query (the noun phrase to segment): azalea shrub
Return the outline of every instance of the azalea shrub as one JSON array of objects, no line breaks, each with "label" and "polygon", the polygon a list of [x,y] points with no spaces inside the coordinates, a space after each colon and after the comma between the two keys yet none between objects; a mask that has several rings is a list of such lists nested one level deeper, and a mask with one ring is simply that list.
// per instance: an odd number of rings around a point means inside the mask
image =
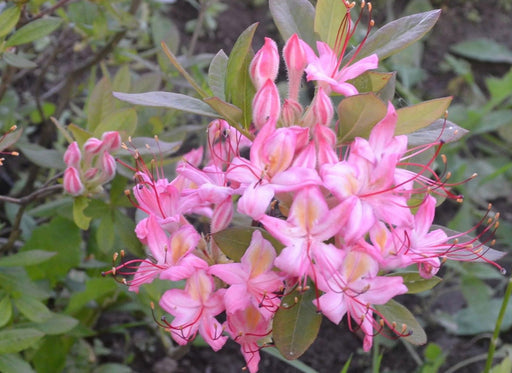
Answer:
[{"label": "azalea shrub", "polygon": [[[239,36],[228,56],[222,49],[210,59],[206,74],[189,60],[176,56],[178,49],[166,29],[171,27],[156,12],[151,17],[153,39],[163,40],[157,66],[129,50],[129,31],[135,33],[139,2],[73,3],[64,11],[65,1],[60,1],[25,26],[18,27],[23,5],[8,7],[0,15],[1,20],[9,19],[0,35],[8,40],[1,54],[11,67],[35,68],[29,54],[11,47],[37,40],[35,23],[47,27],[40,36],[48,35],[70,19],[86,37],[98,38],[98,59],[121,43],[115,57],[165,71],[139,74],[124,64],[112,78],[104,65],[99,83],[93,73],[86,105],[77,123],[65,125],[69,113],[47,121],[61,142],[52,150],[26,142],[26,134],[12,126],[0,139],[0,165],[19,153],[9,150],[17,142],[22,154],[39,167],[63,171],[52,175],[39,184],[29,177],[36,186],[32,194],[19,198],[4,196],[13,229],[0,251],[9,252],[0,261],[0,370],[50,372],[76,369],[85,353],[105,354],[94,327],[105,309],[137,311],[165,331],[163,340],[182,347],[202,338],[214,351],[220,351],[229,339],[239,344],[248,372],[258,371],[262,349],[291,361],[299,358],[317,338],[323,317],[360,335],[362,349],[369,352],[377,335],[418,345],[426,344],[427,336],[412,312],[394,298],[429,291],[441,281],[439,271],[445,262],[482,262],[504,273],[498,261],[504,254],[491,248],[500,217],[490,205],[477,224],[459,232],[434,224],[436,208],[446,200],[463,203],[459,187],[475,177],[453,180],[449,160],[443,153],[446,144],[461,139],[468,131],[448,119],[449,96],[402,107],[394,106],[396,75],[380,63],[416,42],[431,30],[441,14],[438,9],[410,15],[381,26],[374,25],[371,3],[325,0],[269,0],[270,12],[283,40],[265,38],[262,46],[253,52],[253,40],[258,24],[251,25]],[[178,92],[160,91],[164,79],[169,91],[178,73],[187,81],[189,90]],[[191,149],[183,133],[195,132],[205,143]],[[97,368],[125,372],[127,365],[99,363]],[[138,34],[133,48],[149,49],[146,38]],[[78,67],[75,79],[94,65],[93,60]],[[31,203],[63,191],[63,195],[39,205]],[[61,18],[44,19],[45,12],[58,9]],[[38,217],[45,223],[27,233]],[[124,249],[114,253],[111,268],[107,263],[115,247]],[[178,135],[171,136],[167,127],[178,127]],[[199,125],[178,125],[192,119]],[[153,8],[144,5],[145,18]],[[17,241],[20,230],[24,243]]]},{"label": "azalea shrub", "polygon": [[[113,268],[107,272],[134,291],[158,278],[168,284],[157,304],[164,314],[158,322],[180,346],[190,343],[198,334],[217,352],[230,337],[239,344],[249,372],[257,372],[261,349],[274,345],[287,360],[300,357],[315,339],[323,316],[338,325],[345,317],[349,330],[363,332],[363,350],[370,351],[375,334],[404,339],[414,344],[426,343],[426,334],[410,312],[393,299],[398,295],[429,290],[440,280],[436,275],[445,260],[487,262],[501,270],[496,262],[503,254],[488,247],[498,225],[498,215],[489,210],[478,225],[461,234],[433,224],[436,206],[448,198],[462,203],[463,196],[453,192],[453,187],[468,180],[452,181],[442,149],[445,143],[458,140],[466,131],[445,118],[451,98],[437,99],[398,109],[392,104],[395,74],[378,71],[379,61],[403,49],[427,33],[439,18],[439,11],[431,11],[402,18],[375,31],[371,4],[342,1],[319,0],[314,8],[307,0],[270,1],[270,10],[285,42],[281,52],[273,39],[266,38],[263,46],[254,54],[250,45],[257,25],[250,26],[239,38],[228,56],[221,50],[210,63],[207,89],[196,83],[164,44],[168,58],[197,91],[199,98],[169,92],[113,93],[116,98],[134,104],[174,108],[215,118],[207,127],[207,145],[189,151],[176,166],[176,176],[170,180],[164,173],[161,156],[146,160],[129,140],[122,147],[133,155],[134,187],[125,194],[141,213],[135,231],[140,242],[148,248],[148,258],[126,258],[123,252],[115,254]],[[84,191],[77,178],[65,188],[72,194]],[[366,30],[363,38],[357,42],[357,31]],[[285,70],[286,80],[278,81],[279,72]]]}]

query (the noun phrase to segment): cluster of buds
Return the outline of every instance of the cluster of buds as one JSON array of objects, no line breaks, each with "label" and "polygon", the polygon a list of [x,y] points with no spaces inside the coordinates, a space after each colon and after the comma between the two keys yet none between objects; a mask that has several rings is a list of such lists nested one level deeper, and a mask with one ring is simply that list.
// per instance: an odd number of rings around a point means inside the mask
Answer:
[{"label": "cluster of buds", "polygon": [[64,160],[67,166],[63,179],[63,185],[66,192],[74,196],[78,196],[86,194],[94,194],[102,191],[102,185],[112,180],[115,175],[116,167],[116,163],[115,159],[110,153],[114,152],[120,148],[121,140],[119,133],[115,131],[103,133],[101,140],[93,137],[89,138],[83,146],[82,152],[76,141],[70,144],[64,154]]},{"label": "cluster of buds", "polygon": [[[128,194],[133,204],[147,215],[136,226],[137,237],[150,249],[150,258],[116,263],[108,273],[122,278],[132,292],[157,278],[169,281],[169,289],[161,296],[160,307],[175,318],[170,321],[163,317],[161,324],[179,345],[187,344],[199,333],[214,350],[219,350],[229,337],[239,343],[250,373],[258,371],[259,349],[271,343],[273,318],[281,308],[294,306],[281,304],[282,298],[294,290],[315,292],[313,303],[318,312],[337,324],[346,316],[350,330],[361,330],[364,334],[363,349],[369,351],[374,335],[382,331],[385,324],[398,336],[408,334],[406,325],[399,330],[375,309],[408,290],[401,277],[383,275],[414,264],[425,279],[434,276],[445,259],[493,262],[496,258],[480,240],[485,242],[497,226],[497,216],[482,222],[479,236],[465,241],[465,233],[449,235],[440,229],[432,229],[437,195],[460,201],[461,196],[453,194],[448,174],[440,175],[431,167],[441,148],[441,141],[409,150],[407,136],[395,136],[397,113],[389,102],[386,115],[373,128],[368,138],[357,137],[348,144],[339,145],[332,127],[334,112],[331,94],[349,96],[359,93],[349,81],[368,70],[377,68],[379,58],[374,55],[340,66],[346,43],[336,50],[321,42],[316,43],[318,54],[295,34],[284,45],[283,56],[288,73],[288,97],[282,101],[275,83],[280,61],[277,44],[268,37],[250,65],[250,75],[257,92],[253,98],[251,138],[247,137],[223,120],[215,120],[208,126],[208,148],[191,151],[177,166],[177,177],[169,182],[158,168],[148,167],[137,153],[136,186]],[[250,244],[238,260],[226,257],[212,236],[241,221],[248,222],[247,230],[253,232]],[[305,107],[299,102],[299,90],[304,74],[308,82],[315,82],[315,94],[309,106]],[[425,164],[414,163],[411,157],[428,149],[436,149],[435,156]],[[190,219],[200,215],[209,219],[209,231],[199,231]],[[183,281],[187,284],[181,289],[170,282]],[[224,311],[226,316],[223,324],[216,318]],[[279,246],[271,244],[270,235]]]}]

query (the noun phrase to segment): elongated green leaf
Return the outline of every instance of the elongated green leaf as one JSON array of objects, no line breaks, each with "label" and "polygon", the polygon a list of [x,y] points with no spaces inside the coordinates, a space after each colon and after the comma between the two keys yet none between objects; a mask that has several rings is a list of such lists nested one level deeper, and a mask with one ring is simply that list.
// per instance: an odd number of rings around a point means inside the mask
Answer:
[{"label": "elongated green leaf", "polygon": [[37,165],[44,168],[51,168],[60,170],[64,170],[66,167],[62,157],[62,154],[57,151],[53,149],[48,149],[33,143],[18,142],[17,145],[20,149],[24,156],[32,162]]},{"label": "elongated green leaf", "polygon": [[37,322],[41,322],[49,318],[51,314],[48,308],[40,301],[34,298],[22,295],[20,298],[15,298],[14,303],[17,309],[26,317],[31,321]]},{"label": "elongated green leaf", "polygon": [[115,91],[123,91],[127,92],[130,91],[132,86],[131,81],[131,73],[128,65],[126,64],[125,64],[118,70],[114,77],[112,81],[112,90]]},{"label": "elongated green leaf", "polygon": [[448,120],[438,119],[426,127],[416,131],[407,135],[408,139],[408,145],[411,147],[429,144],[438,141],[443,141],[444,143],[448,143],[457,141],[469,132],[469,131]]},{"label": "elongated green leaf", "polygon": [[418,104],[396,110],[398,115],[395,132],[396,135],[408,134],[428,126],[440,118],[445,115],[447,109],[451,102],[452,97],[446,97],[422,102]]},{"label": "elongated green leaf", "polygon": [[294,360],[292,361],[285,359],[275,347],[268,347],[270,348],[265,348],[261,350],[262,352],[267,353],[272,356],[282,361],[284,361],[290,366],[295,368],[299,371],[305,373],[318,373],[318,371],[308,366],[301,361],[299,360]]},{"label": "elongated green leaf", "polygon": [[2,151],[14,145],[20,138],[22,133],[23,133],[23,129],[16,129],[16,130],[7,134],[0,143],[0,151]]},{"label": "elongated green leaf", "polygon": [[56,255],[56,252],[53,252],[41,250],[30,250],[32,251],[21,252],[5,257],[0,258],[0,267],[26,266],[38,264],[43,262],[47,260]]},{"label": "elongated green leaf", "polygon": [[8,323],[12,315],[12,303],[10,298],[8,295],[4,295],[2,299],[1,297],[0,304],[0,328],[4,326],[4,325]]},{"label": "elongated green leaf", "polygon": [[232,104],[226,102],[222,100],[218,97],[211,97],[203,99],[204,101],[232,126],[241,131],[245,130],[240,125],[243,118],[243,113],[241,109],[236,106]]},{"label": "elongated green leaf", "polygon": [[476,39],[471,39],[456,44],[450,47],[450,50],[461,56],[480,61],[500,63],[512,63],[512,51],[504,45],[488,38],[480,38]]},{"label": "elongated green leaf", "polygon": [[87,123],[86,130],[92,133],[102,120],[108,115],[117,110],[116,107],[116,102],[112,94],[112,84],[109,76],[105,76],[98,81],[89,97],[86,110],[87,114]]},{"label": "elongated green leaf", "polygon": [[2,57],[5,62],[10,65],[21,69],[29,69],[36,68],[37,64],[20,55],[21,54],[15,54],[11,52],[5,52]]},{"label": "elongated green leaf", "polygon": [[27,328],[16,329],[6,330],[0,331],[0,355],[5,354],[13,353],[21,351],[31,346],[44,336],[45,334],[35,329]]},{"label": "elongated green leaf", "polygon": [[249,75],[249,66],[254,54],[251,47],[252,41],[258,24],[256,23],[247,28],[238,38],[229,56],[226,73],[226,90],[225,95],[227,101],[233,104],[241,109],[243,114],[242,121],[242,125],[245,129],[249,128],[252,118],[252,100],[255,93],[255,89]]},{"label": "elongated green leaf", "polygon": [[240,261],[241,258],[250,244],[252,237],[254,231],[259,230],[265,239],[269,241],[274,247],[278,255],[284,246],[267,232],[259,228],[253,227],[231,227],[215,233],[212,235],[215,242],[227,257],[236,261]]},{"label": "elongated green leaf", "polygon": [[314,29],[315,9],[309,0],[269,0],[269,7],[274,21],[284,41],[289,39],[294,34],[296,34],[309,45],[313,47],[317,39],[314,33]]},{"label": "elongated green leaf", "polygon": [[48,17],[40,19],[30,22],[18,30],[7,40],[6,47],[9,47],[23,44],[28,43],[41,38],[51,33],[59,27],[62,21],[60,18],[52,17]]},{"label": "elongated green leaf", "polygon": [[439,283],[442,279],[436,276],[426,279],[420,276],[419,272],[401,272],[397,273],[392,273],[387,276],[399,276],[403,278],[403,283],[408,289],[407,293],[412,294],[423,292],[431,289]]},{"label": "elongated green leaf", "polygon": [[304,292],[295,291],[283,298],[281,306],[274,316],[273,325],[273,337],[276,347],[285,358],[289,360],[293,360],[299,358],[309,347],[317,337],[322,318],[313,303],[315,296],[315,290],[311,290]]},{"label": "elongated green leaf", "polygon": [[368,71],[349,81],[348,82],[356,87],[359,93],[364,93],[371,92],[376,93],[383,89],[390,81],[392,79],[395,77],[396,73],[392,72],[386,72]]},{"label": "elongated green leaf", "polygon": [[7,35],[10,31],[14,29],[19,19],[20,15],[20,7],[16,6],[12,6],[4,10],[0,15],[0,37]]},{"label": "elongated green leaf", "polygon": [[220,50],[214,57],[211,62],[209,67],[208,76],[208,84],[214,95],[218,97],[223,100],[225,100],[225,86],[227,65],[228,61],[228,57],[223,50]]},{"label": "elongated green leaf", "polygon": [[138,119],[136,110],[133,108],[125,108],[111,113],[104,118],[98,125],[94,131],[94,137],[100,138],[103,133],[109,131],[119,131],[127,136],[131,136],[134,132],[136,128]]},{"label": "elongated green leaf", "polygon": [[[182,141],[167,142],[151,137],[135,137],[131,139],[130,145],[137,149],[138,153],[141,155],[149,155],[158,154],[164,156],[166,156],[176,152],[182,144]],[[132,156],[132,153],[129,151],[124,149],[120,149],[117,154],[120,155]]]},{"label": "elongated green leaf", "polygon": [[337,109],[339,121],[338,132],[338,142],[343,143],[352,141],[356,137],[368,138],[372,128],[387,114],[387,107],[382,100],[372,93],[366,93],[346,98],[340,102]]},{"label": "elongated green leaf", "polygon": [[345,6],[343,1],[333,0],[318,0],[316,7],[316,10],[314,22],[314,30],[319,35],[321,40],[326,43],[336,52],[341,52],[341,50],[335,50],[337,48],[342,45],[347,36],[349,23],[345,21],[345,27],[340,36],[339,33],[343,20],[346,16],[347,12],[347,7]]},{"label": "elongated green leaf", "polygon": [[104,278],[101,277],[97,278],[92,278],[87,281],[85,290],[81,292],[74,293],[71,297],[66,310],[66,314],[73,314],[79,311],[82,307],[86,306],[89,302],[94,301],[100,299],[106,295],[110,294],[117,290],[118,284],[110,278]]},{"label": "elongated green leaf", "polygon": [[78,320],[72,317],[66,315],[53,313],[52,312],[51,316],[42,322],[37,324],[31,325],[30,326],[39,330],[47,335],[56,335],[66,333],[73,329],[74,327],[78,325]]},{"label": "elongated green leaf", "polygon": [[25,269],[20,267],[4,268],[0,266],[0,283],[2,284],[2,288],[12,297],[19,297],[23,295],[33,297],[37,299],[47,299],[51,294],[47,291],[42,289],[33,281],[29,277]]},{"label": "elongated green leaf", "polygon": [[396,323],[397,330],[401,332],[402,326],[406,326],[406,332],[410,334],[402,338],[410,343],[416,345],[421,345],[427,343],[427,338],[424,330],[408,309],[394,300],[391,300],[384,305],[375,305],[376,310],[386,319],[389,324]]},{"label": "elongated green leaf", "polygon": [[18,355],[16,354],[4,354],[0,356],[0,371],[4,373],[34,373],[34,371],[29,364]]},{"label": "elongated green leaf", "polygon": [[219,117],[219,114],[212,110],[209,105],[196,98],[181,94],[169,92],[155,91],[156,92],[135,93],[133,94],[129,93],[113,92],[113,96],[118,99],[127,102],[137,105],[174,109],[210,117]]},{"label": "elongated green leaf", "polygon": [[[375,53],[379,56],[380,61],[396,53],[410,45],[425,35],[434,25],[437,21],[440,15],[441,10],[430,11],[407,16],[391,22],[385,25],[379,29],[367,39],[363,46],[355,58],[356,61]],[[347,54],[343,61],[345,63],[352,58],[354,51]]]}]

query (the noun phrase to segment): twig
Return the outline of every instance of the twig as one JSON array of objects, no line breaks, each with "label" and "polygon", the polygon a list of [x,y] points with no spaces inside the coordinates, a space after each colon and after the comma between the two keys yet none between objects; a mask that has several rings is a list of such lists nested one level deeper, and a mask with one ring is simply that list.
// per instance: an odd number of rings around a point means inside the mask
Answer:
[{"label": "twig", "polygon": [[51,7],[40,12],[34,16],[27,20],[19,23],[19,27],[20,27],[37,19],[41,18],[46,15],[52,13],[59,8],[63,6],[67,3],[71,1],[72,0],[60,0],[60,1]]}]

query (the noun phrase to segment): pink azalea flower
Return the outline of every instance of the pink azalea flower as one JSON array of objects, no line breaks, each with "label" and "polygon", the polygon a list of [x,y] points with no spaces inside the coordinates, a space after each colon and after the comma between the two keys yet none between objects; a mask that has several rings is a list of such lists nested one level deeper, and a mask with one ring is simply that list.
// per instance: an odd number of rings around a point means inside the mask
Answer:
[{"label": "pink azalea flower", "polygon": [[252,305],[248,305],[248,307],[227,315],[227,326],[226,330],[230,335],[241,347],[241,351],[246,361],[249,372],[253,373],[257,372],[260,359],[259,349],[260,350],[258,342],[269,335],[271,331],[271,320],[264,318],[257,308]]},{"label": "pink azalea flower", "polygon": [[347,66],[340,67],[341,61],[333,50],[326,43],[317,41],[317,49],[319,53],[318,57],[314,55],[310,57],[309,63],[305,70],[306,72],[308,81],[314,80],[319,82],[320,87],[323,87],[328,94],[332,91],[346,96],[350,96],[358,94],[357,89],[347,81],[355,78],[368,70],[375,69],[378,67],[378,56],[373,54]]},{"label": "pink azalea flower", "polygon": [[276,273],[272,271],[275,257],[275,251],[271,244],[263,238],[261,232],[254,231],[250,245],[241,259],[240,263],[232,263],[212,265],[209,269],[209,273],[215,275],[225,282],[230,285],[225,294],[226,311],[230,314],[245,309],[251,304],[259,310],[265,319],[271,318],[279,306],[280,300],[276,293],[280,291],[283,286],[282,280]]},{"label": "pink azalea flower", "polygon": [[173,321],[167,325],[173,339],[180,345],[184,345],[193,339],[198,332],[214,351],[218,351],[225,343],[228,337],[222,336],[223,328],[219,322],[214,317],[224,310],[224,304],[223,299],[224,289],[214,291],[214,282],[211,276],[208,275],[205,270],[196,270],[188,280],[184,290],[178,289],[172,289],[165,292],[160,299],[160,306],[174,317]]},{"label": "pink azalea flower", "polygon": [[[356,248],[346,253],[338,272],[323,281],[318,282],[319,288],[325,292],[319,299],[313,301],[315,305],[319,305],[319,310],[334,323],[338,324],[346,313],[349,318],[348,323],[351,330],[361,329],[365,334],[363,345],[364,351],[369,351],[372,345],[375,326],[379,328],[373,317],[372,304],[384,304],[397,295],[406,293],[408,289],[403,283],[402,277],[398,276],[383,277],[377,275],[379,268],[378,262],[369,254]],[[356,327],[352,326],[355,321]]]}]

